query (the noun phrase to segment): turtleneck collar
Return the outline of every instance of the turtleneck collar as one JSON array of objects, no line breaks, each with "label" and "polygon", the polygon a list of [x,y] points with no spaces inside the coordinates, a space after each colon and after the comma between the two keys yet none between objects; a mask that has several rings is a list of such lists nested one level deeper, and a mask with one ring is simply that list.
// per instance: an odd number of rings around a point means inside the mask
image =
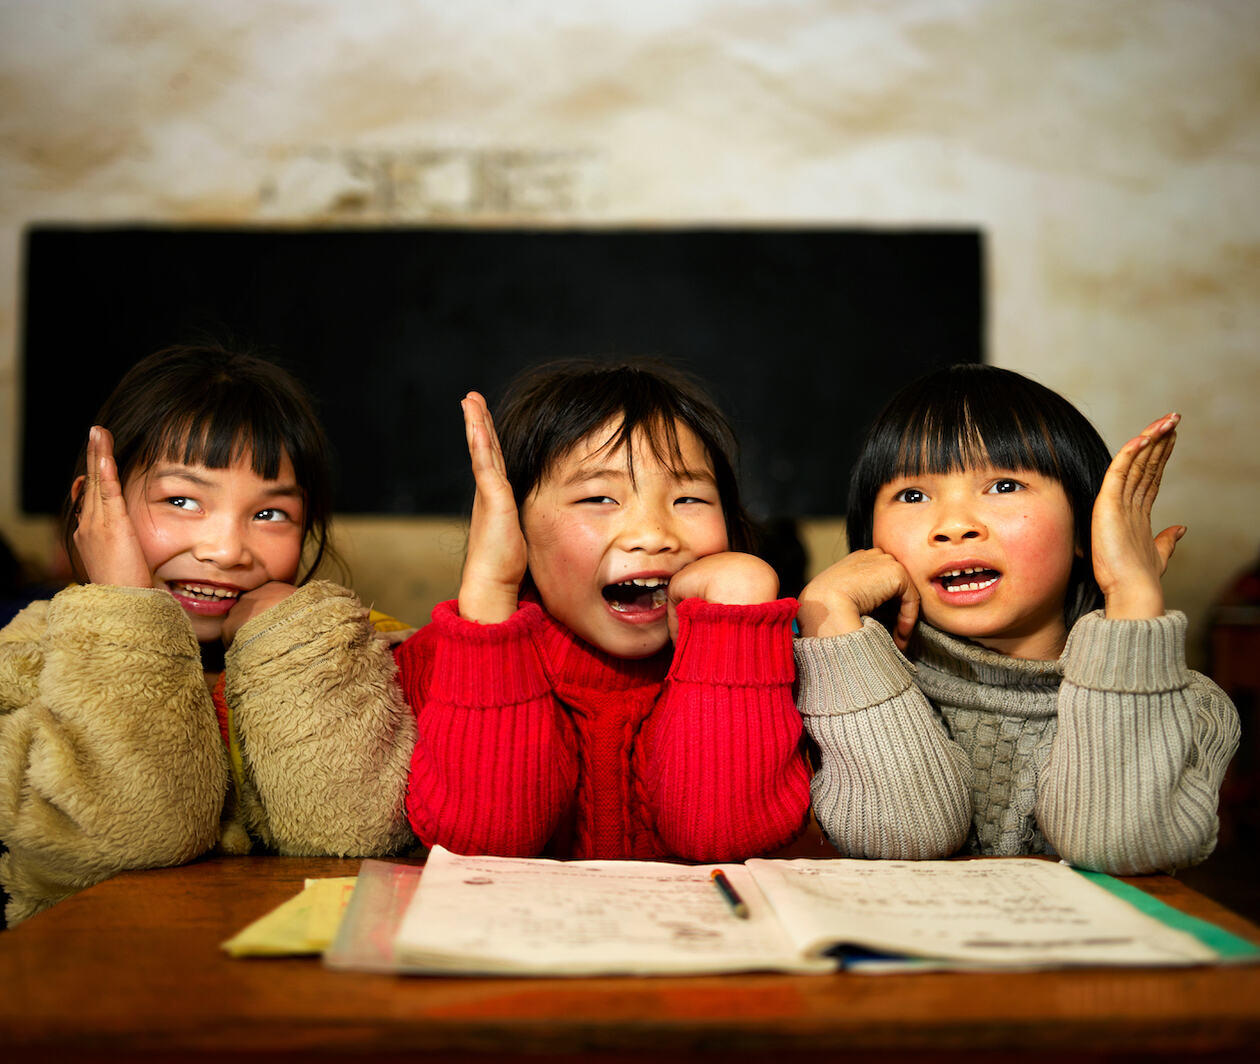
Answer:
[{"label": "turtleneck collar", "polygon": [[1015,658],[987,648],[973,641],[953,636],[920,621],[910,653],[917,663],[968,683],[1006,688],[1057,690],[1062,678],[1061,660],[1043,661]]},{"label": "turtleneck collar", "polygon": [[582,639],[568,628],[556,621],[544,608],[541,644],[544,654],[544,666],[553,684],[605,691],[628,690],[662,682],[672,661],[674,646],[670,642],[656,654],[640,659],[621,658],[608,654]]}]

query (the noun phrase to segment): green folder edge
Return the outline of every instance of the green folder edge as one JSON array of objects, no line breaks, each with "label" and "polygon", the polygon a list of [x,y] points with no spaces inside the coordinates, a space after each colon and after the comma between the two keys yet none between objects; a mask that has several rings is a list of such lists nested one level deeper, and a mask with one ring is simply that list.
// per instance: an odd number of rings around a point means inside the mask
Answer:
[{"label": "green folder edge", "polygon": [[1140,889],[1104,873],[1074,869],[1080,875],[1149,916],[1172,928],[1188,933],[1219,954],[1222,960],[1250,960],[1260,954],[1259,946],[1206,920],[1184,913]]}]

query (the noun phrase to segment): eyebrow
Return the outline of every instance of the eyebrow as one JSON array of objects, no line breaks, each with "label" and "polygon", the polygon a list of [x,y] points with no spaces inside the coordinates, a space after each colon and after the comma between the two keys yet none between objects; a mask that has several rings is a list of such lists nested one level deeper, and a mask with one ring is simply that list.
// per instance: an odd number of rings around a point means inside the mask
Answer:
[{"label": "eyebrow", "polygon": [[[629,474],[625,466],[604,466],[606,467],[579,468],[562,483],[561,487],[568,487],[594,480],[602,479],[623,480],[629,479]],[[671,474],[677,482],[699,482],[716,485],[715,475],[706,470],[681,469],[683,470],[671,470]]]},{"label": "eyebrow", "polygon": [[[216,482],[193,473],[182,467],[160,467],[151,471],[149,475],[150,479],[163,479],[172,478],[187,481],[199,487],[214,487]],[[304,494],[296,483],[289,482],[265,489],[262,494],[268,497],[282,497],[303,498]]]}]

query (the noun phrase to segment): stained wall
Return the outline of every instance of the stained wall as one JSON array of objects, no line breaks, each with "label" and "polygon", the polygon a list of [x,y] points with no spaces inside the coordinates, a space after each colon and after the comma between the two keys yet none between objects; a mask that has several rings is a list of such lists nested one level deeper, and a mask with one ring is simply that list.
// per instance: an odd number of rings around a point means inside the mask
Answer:
[{"label": "stained wall", "polygon": [[[239,0],[209,4],[178,0],[0,0],[0,530],[30,559],[49,557],[49,524],[17,512],[20,233],[30,221],[272,224],[814,224],[979,226],[987,239],[990,359],[1032,375],[1077,402],[1114,448],[1156,416],[1176,408],[1185,422],[1155,519],[1190,526],[1166,581],[1171,602],[1190,613],[1197,641],[1214,594],[1260,547],[1260,210],[1260,6],[1245,0],[1110,0],[1105,4],[1035,0],[661,0],[568,2]],[[357,519],[343,523],[341,539],[364,597],[416,620],[456,586],[462,535],[458,522]],[[843,551],[839,523],[813,522],[806,532],[817,568]]]}]

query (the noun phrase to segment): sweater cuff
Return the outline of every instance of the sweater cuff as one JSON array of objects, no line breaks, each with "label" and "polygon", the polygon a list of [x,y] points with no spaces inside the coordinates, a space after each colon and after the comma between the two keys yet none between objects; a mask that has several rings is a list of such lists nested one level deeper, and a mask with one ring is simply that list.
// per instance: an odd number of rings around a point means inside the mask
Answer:
[{"label": "sweater cuff", "polygon": [[810,695],[801,699],[798,707],[804,716],[831,716],[864,710],[891,700],[913,685],[913,666],[898,649],[888,631],[871,617],[863,617],[863,628],[855,632],[820,638],[797,638],[794,643],[795,657],[802,683],[800,687]]},{"label": "sweater cuff", "polygon": [[[310,643],[316,634],[348,621],[366,621],[367,611],[352,592],[342,586],[326,581],[313,581],[298,588],[283,600],[252,618],[239,629],[227,653],[227,660],[239,663],[245,656],[267,660],[278,657],[298,645]],[[300,619],[307,623],[296,641],[291,626]]]},{"label": "sweater cuff", "polygon": [[700,599],[684,599],[677,607],[678,635],[669,678],[677,682],[756,686],[791,684],[795,675],[791,644],[791,624],[798,606],[796,599],[781,599],[773,602],[748,605],[710,603]]},{"label": "sweater cuff", "polygon": [[1159,618],[1136,620],[1109,620],[1100,609],[1081,618],[1071,630],[1063,656],[1064,680],[1076,686],[1093,690],[1139,693],[1154,693],[1182,689],[1190,683],[1192,677],[1185,663],[1186,616],[1178,611],[1169,611]]},{"label": "sweater cuff", "polygon": [[[173,656],[200,659],[200,649],[184,611],[168,592],[155,588],[126,587],[100,584],[85,584],[68,587],[56,594],[49,603],[47,618],[48,630],[57,638],[82,638],[78,635],[68,636],[70,632],[89,632],[92,641],[125,647],[137,647],[149,651],[165,650]],[[186,638],[183,646],[172,640],[172,634],[183,633]]]},{"label": "sweater cuff", "polygon": [[523,603],[511,617],[501,623],[483,624],[461,618],[455,600],[438,604],[432,612],[432,625],[436,636],[429,699],[444,704],[470,707],[516,705],[547,695],[552,688],[540,661],[535,642],[543,626],[543,610],[534,602]]}]

